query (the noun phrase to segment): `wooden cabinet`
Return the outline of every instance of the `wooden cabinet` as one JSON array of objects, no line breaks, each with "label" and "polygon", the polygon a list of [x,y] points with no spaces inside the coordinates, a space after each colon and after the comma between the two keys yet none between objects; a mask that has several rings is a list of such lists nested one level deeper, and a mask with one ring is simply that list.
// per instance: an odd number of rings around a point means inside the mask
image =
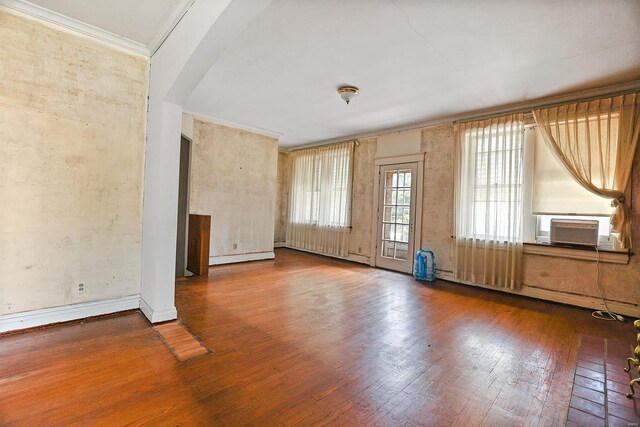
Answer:
[{"label": "wooden cabinet", "polygon": [[208,275],[209,263],[210,233],[211,225],[211,215],[201,215],[189,214],[188,244],[187,269],[195,275]]}]

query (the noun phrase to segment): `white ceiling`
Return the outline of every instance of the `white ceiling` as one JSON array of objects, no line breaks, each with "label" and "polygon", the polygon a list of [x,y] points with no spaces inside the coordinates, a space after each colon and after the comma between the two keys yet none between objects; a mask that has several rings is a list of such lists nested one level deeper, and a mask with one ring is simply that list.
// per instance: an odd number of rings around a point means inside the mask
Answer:
[{"label": "white ceiling", "polygon": [[145,46],[150,47],[155,35],[161,27],[165,18],[171,15],[174,9],[184,7],[185,0],[49,0],[29,0],[29,3],[101,29]]},{"label": "white ceiling", "polygon": [[[371,132],[471,111],[640,78],[640,1],[550,1],[528,0],[513,1],[487,0],[464,1],[376,0],[275,0],[226,51],[209,71],[186,103],[185,110],[224,122],[280,134],[281,146],[287,147]],[[361,88],[361,95],[349,107],[342,102],[335,89],[344,83]],[[146,20],[144,27],[135,29],[123,21],[116,30],[143,39],[153,25]],[[156,20],[170,0],[135,0],[128,4],[154,5]],[[72,3],[64,0],[39,0],[38,3]]]}]

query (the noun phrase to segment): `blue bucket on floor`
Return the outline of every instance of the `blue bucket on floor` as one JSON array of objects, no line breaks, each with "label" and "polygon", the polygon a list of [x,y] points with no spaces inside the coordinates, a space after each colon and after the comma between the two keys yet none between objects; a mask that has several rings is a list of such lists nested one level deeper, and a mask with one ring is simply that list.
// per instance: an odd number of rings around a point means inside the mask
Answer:
[{"label": "blue bucket on floor", "polygon": [[435,257],[434,253],[430,250],[420,250],[416,252],[414,260],[414,265],[413,274],[415,279],[423,281],[427,281],[432,282],[436,280],[436,266]]}]

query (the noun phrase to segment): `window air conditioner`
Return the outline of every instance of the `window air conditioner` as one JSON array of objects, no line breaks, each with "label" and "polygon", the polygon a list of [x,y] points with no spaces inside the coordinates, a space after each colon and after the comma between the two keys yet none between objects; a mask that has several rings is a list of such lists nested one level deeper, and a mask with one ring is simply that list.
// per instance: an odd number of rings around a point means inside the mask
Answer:
[{"label": "window air conditioner", "polygon": [[551,219],[550,240],[551,244],[566,244],[592,246],[598,246],[599,224],[597,220],[559,219]]}]

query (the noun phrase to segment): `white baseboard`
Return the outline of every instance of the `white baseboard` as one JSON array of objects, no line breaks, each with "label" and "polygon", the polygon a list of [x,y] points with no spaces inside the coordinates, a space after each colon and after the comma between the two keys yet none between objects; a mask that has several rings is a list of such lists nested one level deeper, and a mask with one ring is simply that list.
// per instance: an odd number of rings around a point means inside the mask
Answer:
[{"label": "white baseboard", "polygon": [[56,323],[64,322],[122,311],[137,309],[140,307],[140,295],[133,295],[121,298],[75,304],[65,306],[48,308],[4,315],[0,316],[0,333],[24,329]]},{"label": "white baseboard", "polygon": [[[600,299],[595,297],[568,293],[551,290],[525,285],[519,290],[513,290],[477,284],[455,279],[452,273],[448,272],[439,272],[435,275],[440,279],[456,283],[488,289],[555,302],[586,308],[597,310],[604,310],[605,308]],[[612,311],[619,314],[636,318],[640,318],[640,307],[636,305],[621,302],[617,301],[607,300],[607,304]]]},{"label": "white baseboard", "polygon": [[142,298],[140,298],[139,307],[142,312],[148,320],[152,323],[158,323],[172,320],[177,319],[177,311],[175,307],[170,307],[159,310],[152,309],[150,305]]},{"label": "white baseboard", "polygon": [[213,256],[209,258],[209,266],[243,262],[261,260],[275,259],[275,254],[272,250],[268,252],[249,253],[233,255],[217,256]]}]

